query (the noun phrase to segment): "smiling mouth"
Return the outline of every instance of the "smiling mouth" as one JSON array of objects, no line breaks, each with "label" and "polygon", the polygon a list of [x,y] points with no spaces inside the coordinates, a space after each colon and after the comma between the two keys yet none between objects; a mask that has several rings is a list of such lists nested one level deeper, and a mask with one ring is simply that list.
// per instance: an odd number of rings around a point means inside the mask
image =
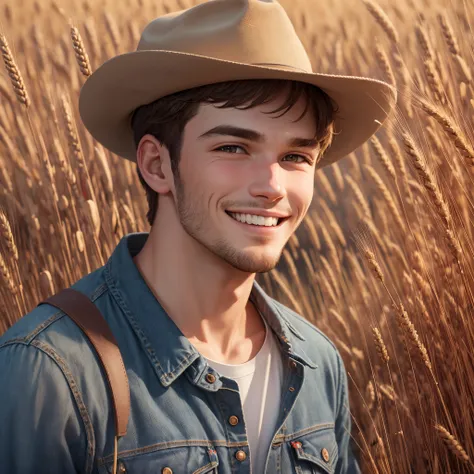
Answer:
[{"label": "smiling mouth", "polygon": [[232,216],[230,212],[226,210],[226,214],[233,220],[242,224],[256,227],[271,228],[277,228],[281,226],[290,216],[285,217],[281,218],[278,218],[277,225],[274,225],[268,226],[256,224],[244,222],[241,221]]}]

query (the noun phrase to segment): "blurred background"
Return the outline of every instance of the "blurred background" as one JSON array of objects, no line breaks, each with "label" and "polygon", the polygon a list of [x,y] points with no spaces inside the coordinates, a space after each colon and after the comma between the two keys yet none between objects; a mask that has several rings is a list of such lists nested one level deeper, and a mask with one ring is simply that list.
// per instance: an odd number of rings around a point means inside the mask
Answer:
[{"label": "blurred background", "polygon": [[[397,110],[375,137],[343,160],[316,173],[314,198],[310,212],[286,248],[277,269],[257,277],[267,292],[311,321],[334,341],[345,361],[350,383],[354,446],[364,473],[474,473],[474,363],[472,197],[473,159],[473,5],[472,1],[410,0],[391,1],[353,0],[281,0],[312,60],[314,72],[375,77],[396,85],[399,96]],[[5,67],[0,67],[0,232],[0,333],[46,298],[104,264],[121,237],[130,232],[148,231],[146,199],[133,164],[108,152],[84,130],[77,111],[79,91],[87,76],[108,58],[135,49],[144,26],[157,16],[197,4],[186,0],[91,1],[3,0],[0,6],[1,49]]]}]

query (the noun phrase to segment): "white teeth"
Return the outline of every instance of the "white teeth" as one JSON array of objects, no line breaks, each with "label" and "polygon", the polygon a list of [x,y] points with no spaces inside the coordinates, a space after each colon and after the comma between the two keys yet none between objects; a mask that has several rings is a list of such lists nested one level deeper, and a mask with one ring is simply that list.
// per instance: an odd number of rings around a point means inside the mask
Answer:
[{"label": "white teeth", "polygon": [[278,223],[278,218],[260,216],[248,214],[235,213],[229,212],[232,217],[240,222],[254,225],[265,226],[276,226]]}]

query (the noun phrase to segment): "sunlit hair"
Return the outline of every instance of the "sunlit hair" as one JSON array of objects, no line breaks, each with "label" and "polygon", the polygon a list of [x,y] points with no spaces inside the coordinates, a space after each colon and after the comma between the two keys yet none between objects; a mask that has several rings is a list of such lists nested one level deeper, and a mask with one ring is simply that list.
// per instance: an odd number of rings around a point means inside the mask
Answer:
[{"label": "sunlit hair", "polygon": [[[198,112],[201,103],[218,104],[217,108],[230,108],[247,109],[270,102],[286,92],[286,99],[278,108],[267,113],[283,112],[278,116],[286,114],[303,94],[306,99],[305,109],[297,121],[302,120],[310,105],[315,115],[316,129],[314,137],[320,141],[320,158],[332,142],[335,115],[338,111],[337,106],[325,92],[318,87],[302,82],[272,79],[263,80],[239,80],[212,84],[190,89],[163,97],[149,104],[139,107],[132,116],[132,126],[136,148],[144,135],[151,134],[168,149],[175,180],[179,178],[179,164],[183,132],[185,126]],[[149,224],[153,224],[158,206],[158,194],[144,181],[137,163],[136,169],[140,181],[145,190],[149,208],[146,216]]]}]

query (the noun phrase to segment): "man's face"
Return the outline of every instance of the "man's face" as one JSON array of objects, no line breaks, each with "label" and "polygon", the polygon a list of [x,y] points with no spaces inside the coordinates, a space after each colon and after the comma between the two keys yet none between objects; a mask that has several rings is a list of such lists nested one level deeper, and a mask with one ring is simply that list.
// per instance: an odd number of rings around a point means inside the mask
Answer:
[{"label": "man's face", "polygon": [[[184,132],[179,168],[180,176],[176,181],[175,202],[179,221],[184,231],[208,251],[242,272],[255,273],[267,272],[277,265],[284,247],[305,216],[313,196],[315,164],[318,154],[317,147],[290,146],[288,142],[294,138],[313,139],[316,127],[315,120],[310,108],[300,121],[294,122],[303,112],[305,103],[302,98],[283,116],[276,118],[281,112],[274,114],[263,113],[274,109],[283,102],[279,99],[260,106],[245,110],[230,108],[220,109],[211,104],[201,105],[198,114],[187,123]],[[235,136],[228,131],[224,134],[205,134],[212,129],[226,126],[251,130],[263,136],[259,141]],[[276,224],[267,219],[262,227],[262,218],[253,219],[249,215],[265,216],[271,214],[285,217]]]}]

